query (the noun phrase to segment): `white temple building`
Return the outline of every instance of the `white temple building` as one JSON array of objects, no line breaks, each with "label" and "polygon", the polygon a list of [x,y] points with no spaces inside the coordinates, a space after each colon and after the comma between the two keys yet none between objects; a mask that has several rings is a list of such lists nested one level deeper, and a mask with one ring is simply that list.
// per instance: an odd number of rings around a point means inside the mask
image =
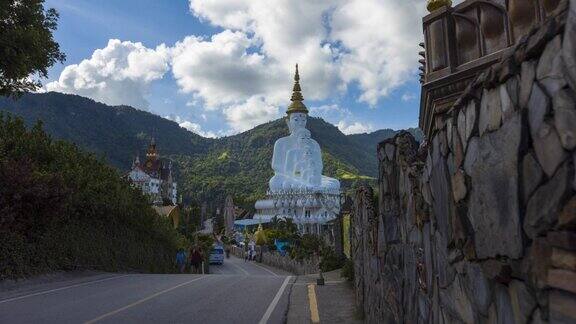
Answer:
[{"label": "white temple building", "polygon": [[172,162],[164,163],[159,157],[154,139],[153,138],[147,150],[145,163],[141,165],[139,156],[136,156],[131,169],[126,176],[132,185],[138,188],[149,197],[151,203],[155,205],[177,205],[177,183],[174,181],[172,173]]},{"label": "white temple building", "polygon": [[301,233],[310,233],[319,234],[323,224],[336,218],[340,211],[340,182],[335,179],[322,175],[323,167],[320,145],[311,137],[310,132],[306,127],[308,110],[304,104],[299,81],[298,65],[296,65],[295,82],[291,99],[291,103],[287,111],[287,122],[290,135],[277,140],[274,146],[272,165],[275,174],[269,181],[269,189],[265,199],[259,200],[255,203],[256,212],[253,218],[268,223],[273,217],[291,218],[297,225]]}]

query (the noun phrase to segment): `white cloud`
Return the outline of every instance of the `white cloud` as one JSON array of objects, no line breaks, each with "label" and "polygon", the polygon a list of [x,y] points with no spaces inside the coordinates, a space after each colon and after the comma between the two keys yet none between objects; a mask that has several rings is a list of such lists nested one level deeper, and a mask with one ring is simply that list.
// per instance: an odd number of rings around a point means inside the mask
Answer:
[{"label": "white cloud", "polygon": [[249,5],[247,1],[229,0],[190,0],[190,9],[196,16],[202,20],[206,20],[217,26],[221,26],[225,28],[238,29],[242,29],[247,28],[250,18],[248,13]]},{"label": "white cloud", "polygon": [[150,106],[145,98],[150,82],[162,78],[169,68],[169,49],[163,44],[153,49],[146,48],[142,43],[111,39],[105,48],[95,50],[90,59],[85,59],[81,63],[69,65],[63,70],[58,80],[46,84],[46,90],[77,94],[111,105],[130,105],[142,109],[146,109]]},{"label": "white cloud", "polygon": [[412,101],[416,99],[416,95],[413,93],[409,93],[407,92],[402,95],[401,99],[403,102],[407,102]]},{"label": "white cloud", "polygon": [[195,123],[188,121],[184,121],[180,123],[179,122],[179,126],[199,135],[204,136],[202,137],[214,138],[218,137],[217,134],[211,131],[205,131],[203,130],[201,125],[197,123]]},{"label": "white cloud", "polygon": [[249,98],[246,102],[238,105],[234,105],[224,109],[224,115],[233,132],[240,132],[248,130],[260,124],[279,118],[281,114],[279,107],[270,104],[262,97],[255,96]]},{"label": "white cloud", "polygon": [[303,83],[306,93],[313,99],[324,99],[356,81],[362,92],[359,100],[375,105],[379,99],[388,95],[390,91],[414,76],[417,65],[418,44],[422,38],[420,19],[425,13],[425,4],[418,0],[322,0],[280,0],[276,1],[262,0],[190,0],[190,8],[196,16],[220,27],[240,31],[251,36],[264,59],[266,68],[274,68],[275,73],[290,71],[285,67],[299,61],[306,74]]},{"label": "white cloud", "polygon": [[248,49],[254,44],[254,40],[248,37],[244,32],[226,30],[218,34],[213,35],[209,40],[193,36],[186,37],[183,41],[177,43],[173,50],[172,71],[182,92],[193,94],[196,99],[202,99],[205,103],[207,109],[218,109],[225,105],[243,102],[250,97],[256,95],[273,95],[275,90],[282,84],[286,85],[288,80],[283,80],[273,67],[267,67],[266,59],[263,55],[256,53],[249,54]]},{"label": "white cloud", "polygon": [[328,105],[315,106],[309,107],[310,115],[315,117],[319,117],[329,122],[336,123],[342,120],[347,120],[353,117],[353,113],[348,109],[340,106],[336,104],[326,104]]},{"label": "white cloud", "polygon": [[[146,109],[150,104],[145,100],[149,84],[171,70],[181,92],[189,95],[188,106],[212,111],[223,117],[223,130],[227,122],[228,130],[237,131],[280,116],[280,108],[288,104],[294,63],[299,63],[304,97],[309,100],[324,100],[340,95],[353,83],[361,90],[357,99],[373,106],[383,97],[412,77],[416,78],[418,44],[422,39],[421,18],[425,13],[425,3],[419,0],[218,0],[189,0],[190,12],[203,21],[223,30],[208,37],[190,35],[170,47],[161,45],[153,49],[128,41],[110,40],[106,47],[95,51],[91,58],[66,67],[58,80],[45,85],[47,90],[79,94],[112,105],[125,104]],[[335,114],[333,121],[347,121],[344,129],[357,130],[364,124],[348,122],[353,119],[343,107],[331,112],[318,106],[315,112],[324,118],[329,114]]]},{"label": "white cloud", "polygon": [[181,128],[185,128],[189,131],[204,137],[215,138],[219,136],[215,133],[210,131],[204,131],[201,125],[187,120],[185,120],[179,116],[170,115],[168,116],[163,117],[170,120],[171,120],[177,123]]},{"label": "white cloud", "polygon": [[369,133],[373,131],[373,126],[369,124],[364,124],[360,122],[356,122],[350,123],[346,121],[343,120],[338,123],[337,126],[341,132],[347,135],[354,134],[365,133]]},{"label": "white cloud", "polygon": [[422,38],[420,18],[425,14],[425,3],[420,0],[350,0],[335,9],[331,22],[332,31],[330,36],[333,40],[338,41],[349,51],[341,56],[341,77],[347,83],[357,81],[362,89],[360,100],[375,105],[380,98],[388,95],[391,90],[399,86],[413,76],[413,72],[417,67],[418,44]]}]

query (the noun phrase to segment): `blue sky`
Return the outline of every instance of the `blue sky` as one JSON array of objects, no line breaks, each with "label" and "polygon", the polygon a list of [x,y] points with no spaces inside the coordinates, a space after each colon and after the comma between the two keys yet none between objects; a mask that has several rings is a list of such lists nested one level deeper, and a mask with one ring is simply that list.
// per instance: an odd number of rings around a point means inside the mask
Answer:
[{"label": "blue sky", "polygon": [[417,126],[420,91],[417,76],[418,44],[421,38],[420,21],[424,8],[423,2],[415,0],[354,0],[298,1],[283,0],[275,2],[263,0],[150,0],[126,1],[46,0],[46,7],[56,8],[61,15],[55,37],[67,57],[66,63],[52,66],[44,83],[47,90],[79,94],[109,104],[128,104],[177,121],[183,127],[206,136],[223,136],[243,131],[263,122],[282,116],[290,95],[293,64],[300,63],[303,92],[312,115],[321,116],[347,133],[371,131],[383,128],[397,129]]}]

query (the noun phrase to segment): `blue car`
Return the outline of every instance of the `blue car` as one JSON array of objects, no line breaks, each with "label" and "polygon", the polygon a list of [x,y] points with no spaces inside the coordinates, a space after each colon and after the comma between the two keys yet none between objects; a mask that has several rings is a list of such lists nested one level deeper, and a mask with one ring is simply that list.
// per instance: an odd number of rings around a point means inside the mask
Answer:
[{"label": "blue car", "polygon": [[209,260],[210,264],[223,264],[224,260],[224,248],[221,246],[214,246],[212,250],[209,255]]}]

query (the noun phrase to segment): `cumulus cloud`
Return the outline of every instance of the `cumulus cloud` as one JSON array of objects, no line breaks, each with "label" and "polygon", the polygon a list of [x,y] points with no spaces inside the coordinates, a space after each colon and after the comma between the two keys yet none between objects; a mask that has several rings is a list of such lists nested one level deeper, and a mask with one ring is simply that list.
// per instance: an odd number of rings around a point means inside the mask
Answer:
[{"label": "cumulus cloud", "polygon": [[281,114],[279,107],[268,103],[263,97],[253,96],[241,104],[231,106],[224,109],[224,114],[228,123],[234,132],[242,132],[250,129],[260,124],[279,118]]},{"label": "cumulus cloud", "polygon": [[416,95],[413,93],[404,93],[401,98],[402,101],[404,102],[408,102],[416,99]]},{"label": "cumulus cloud", "polygon": [[369,124],[364,124],[360,122],[356,122],[350,123],[346,121],[340,121],[337,125],[337,126],[341,132],[347,135],[353,134],[368,133],[372,132],[373,130],[373,126]]},{"label": "cumulus cloud", "polygon": [[417,66],[418,43],[422,37],[420,19],[425,13],[425,4],[420,0],[350,0],[335,9],[331,22],[332,31],[330,37],[334,40],[339,42],[348,50],[341,58],[341,76],[345,83],[358,82],[362,91],[360,99],[374,106],[380,98],[388,95],[391,90],[399,86],[412,77]]},{"label": "cumulus cloud", "polygon": [[[420,19],[425,13],[425,4],[419,0],[275,0],[189,0],[190,11],[202,21],[218,27],[221,31],[208,37],[191,35],[168,47],[161,45],[153,49],[128,41],[110,40],[106,47],[95,51],[91,58],[65,68],[59,79],[46,85],[47,90],[79,94],[113,105],[126,104],[145,109],[149,106],[145,98],[149,84],[171,70],[180,91],[190,96],[189,105],[215,111],[222,116],[231,131],[242,131],[253,125],[278,117],[280,109],[288,104],[294,63],[300,63],[301,81],[305,98],[309,100],[323,100],[341,95],[351,85],[356,85],[361,92],[356,99],[372,106],[411,77],[416,77],[418,44],[422,37]],[[367,125],[351,122],[355,118],[347,118],[347,110],[331,111],[338,115],[332,121],[346,121],[342,129],[356,131]],[[315,113],[323,117],[331,112],[319,106]]]},{"label": "cumulus cloud", "polygon": [[95,50],[90,59],[85,59],[80,63],[66,66],[57,81],[46,84],[46,90],[77,94],[111,105],[130,105],[142,109],[146,109],[150,106],[145,98],[150,82],[161,78],[169,69],[169,49],[163,44],[153,49],[147,48],[141,43],[111,39],[105,48]]},{"label": "cumulus cloud", "polygon": [[204,137],[214,138],[218,137],[216,133],[211,131],[204,131],[201,125],[187,120],[185,120],[179,116],[170,115],[168,116],[163,117],[170,120],[171,120],[177,123],[180,127],[188,130],[189,131]]},{"label": "cumulus cloud", "polygon": [[343,90],[349,84],[357,82],[362,92],[358,99],[373,105],[381,98],[413,76],[416,68],[418,45],[422,37],[420,19],[425,13],[425,4],[418,0],[326,0],[322,1],[306,0],[299,1],[283,0],[276,1],[260,0],[190,0],[190,8],[195,16],[223,28],[241,31],[252,37],[258,43],[260,52],[267,60],[266,68],[270,68],[277,64],[287,65],[296,62],[300,62],[307,74],[304,84],[310,84],[308,95],[313,99],[324,99],[336,89]]},{"label": "cumulus cloud", "polygon": [[263,55],[256,53],[249,54],[248,49],[254,44],[254,40],[248,37],[244,32],[226,30],[218,34],[213,35],[210,39],[192,36],[187,37],[176,44],[172,52],[172,70],[175,78],[181,90],[186,93],[191,93],[198,99],[202,99],[207,109],[217,109],[227,104],[236,104],[256,95],[273,94],[280,84],[285,83],[275,69],[267,67],[266,59]]},{"label": "cumulus cloud", "polygon": [[335,124],[343,120],[347,121],[353,119],[354,115],[348,108],[342,107],[337,104],[326,104],[328,105],[315,106],[309,107],[310,115],[314,117],[319,117],[327,121]]},{"label": "cumulus cloud", "polygon": [[251,19],[248,13],[249,7],[249,3],[246,1],[230,0],[190,0],[190,9],[196,16],[202,20],[206,20],[217,26],[221,26],[225,28],[240,29],[247,28]]}]

